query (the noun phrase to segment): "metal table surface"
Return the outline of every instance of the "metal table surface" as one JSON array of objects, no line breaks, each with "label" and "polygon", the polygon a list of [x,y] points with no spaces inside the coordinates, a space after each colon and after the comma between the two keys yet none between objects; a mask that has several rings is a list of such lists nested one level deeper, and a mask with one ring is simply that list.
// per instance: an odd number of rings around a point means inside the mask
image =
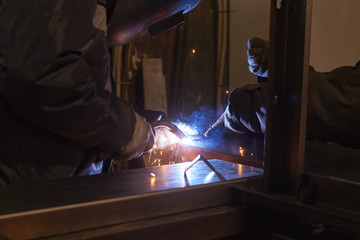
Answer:
[{"label": "metal table surface", "polygon": [[150,168],[127,170],[116,173],[70,178],[43,182],[14,185],[0,188],[0,235],[9,236],[13,239],[30,239],[38,237],[48,236],[101,227],[149,218],[228,204],[231,200],[230,185],[261,177],[263,170],[258,168],[214,159],[209,161],[217,171],[217,175],[202,161],[197,162],[193,167],[188,170],[185,178],[184,170],[190,163],[184,163]]}]

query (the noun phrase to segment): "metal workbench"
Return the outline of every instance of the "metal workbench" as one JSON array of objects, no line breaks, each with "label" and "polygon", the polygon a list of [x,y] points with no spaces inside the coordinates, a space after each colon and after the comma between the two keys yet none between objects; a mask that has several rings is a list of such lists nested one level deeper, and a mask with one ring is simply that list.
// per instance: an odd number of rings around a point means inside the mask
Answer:
[{"label": "metal workbench", "polygon": [[11,239],[35,239],[42,238],[63,239],[94,239],[98,238],[109,239],[139,239],[144,238],[149,239],[160,238],[165,239],[202,238],[223,237],[239,233],[242,224],[240,224],[243,208],[232,204],[233,199],[231,190],[233,186],[247,186],[255,188],[261,185],[262,169],[237,164],[214,159],[209,161],[216,170],[216,174],[202,161],[198,162],[184,174],[184,169],[190,163],[186,163],[143,169],[125,170],[117,173],[62,179],[51,181],[16,185],[0,188],[0,234]]}]

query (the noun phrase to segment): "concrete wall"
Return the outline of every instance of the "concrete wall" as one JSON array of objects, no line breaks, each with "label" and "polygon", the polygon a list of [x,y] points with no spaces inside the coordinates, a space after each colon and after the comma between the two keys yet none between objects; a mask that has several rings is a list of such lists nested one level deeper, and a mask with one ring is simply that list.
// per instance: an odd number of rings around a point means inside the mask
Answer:
[{"label": "concrete wall", "polygon": [[[329,71],[339,66],[348,65],[354,66],[360,59],[360,0],[313,0],[313,7],[310,58],[310,64],[314,66],[317,71]],[[230,0],[230,7],[233,12],[230,15],[230,90],[248,83],[255,83],[256,79],[254,75],[249,73],[246,53],[247,47],[246,42],[251,37],[256,36],[269,39],[270,0]]]},{"label": "concrete wall", "polygon": [[317,71],[329,71],[339,66],[347,65],[354,66],[360,59],[360,0],[314,0],[313,3],[312,26],[311,37],[310,60],[310,64],[314,66]]},{"label": "concrete wall", "polygon": [[230,0],[230,49],[230,89],[232,90],[245,84],[252,83],[256,83],[256,76],[248,71],[247,52],[247,40],[252,37],[257,36],[265,39],[269,39],[269,30],[270,8],[270,0]]}]

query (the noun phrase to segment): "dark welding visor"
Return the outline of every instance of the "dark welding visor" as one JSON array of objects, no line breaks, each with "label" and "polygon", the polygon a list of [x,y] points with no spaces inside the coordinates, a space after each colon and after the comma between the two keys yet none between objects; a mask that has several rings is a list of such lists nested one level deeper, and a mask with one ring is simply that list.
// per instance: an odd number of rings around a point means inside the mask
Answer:
[{"label": "dark welding visor", "polygon": [[184,22],[184,18],[183,14],[191,10],[196,7],[200,0],[117,0],[110,14],[111,15],[109,19],[107,32],[109,45],[111,47],[125,44],[134,38],[143,34],[149,31],[153,35],[158,34],[168,29]]}]

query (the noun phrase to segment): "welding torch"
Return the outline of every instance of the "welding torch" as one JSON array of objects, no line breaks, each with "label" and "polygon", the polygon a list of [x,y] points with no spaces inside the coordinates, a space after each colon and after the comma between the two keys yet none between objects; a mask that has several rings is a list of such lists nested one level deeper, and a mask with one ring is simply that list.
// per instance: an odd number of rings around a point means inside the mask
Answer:
[{"label": "welding torch", "polygon": [[209,128],[203,135],[204,137],[208,137],[211,133],[212,132],[219,128],[220,127],[224,126],[224,122],[225,114],[224,112],[217,120],[214,124],[212,124]]}]

